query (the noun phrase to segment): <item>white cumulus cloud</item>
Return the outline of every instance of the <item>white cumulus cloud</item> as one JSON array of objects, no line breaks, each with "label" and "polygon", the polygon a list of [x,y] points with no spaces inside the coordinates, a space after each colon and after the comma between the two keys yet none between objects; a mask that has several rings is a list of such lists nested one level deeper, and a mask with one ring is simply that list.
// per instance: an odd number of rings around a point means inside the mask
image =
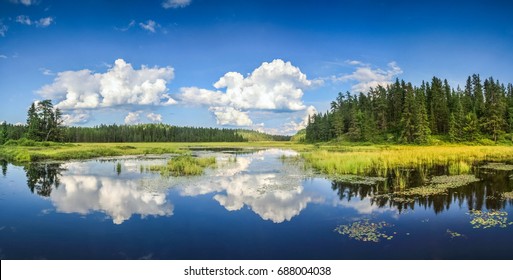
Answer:
[{"label": "white cumulus cloud", "polygon": [[63,114],[62,116],[63,124],[69,126],[67,125],[81,124],[85,123],[89,120],[90,116],[90,113],[86,111],[82,110],[77,110],[75,111],[70,112],[67,114]]},{"label": "white cumulus cloud", "polygon": [[162,7],[166,9],[168,9],[173,8],[171,9],[182,8],[188,6],[193,1],[189,0],[166,0],[162,2]]},{"label": "white cumulus cloud", "polygon": [[282,129],[282,133],[288,134],[292,134],[298,131],[307,127],[308,123],[308,119],[315,114],[317,114],[317,109],[313,106],[308,106],[306,110],[305,111],[303,116],[299,122],[297,122],[293,120],[285,124],[283,128]]},{"label": "white cumulus cloud", "polygon": [[[143,65],[140,69],[134,69],[131,64],[127,63],[122,59],[117,59],[114,64],[104,73],[96,73],[88,69],[73,71],[66,71],[57,73],[53,83],[45,85],[36,92],[46,99],[51,99],[55,101],[55,107],[61,109],[66,113],[77,110],[97,110],[116,107],[130,108],[148,106],[164,106],[177,103],[168,93],[167,83],[174,78],[174,69],[171,67],[148,67]],[[80,120],[83,120],[84,115],[82,113]],[[70,120],[77,119],[70,117]]]},{"label": "white cumulus cloud", "polygon": [[265,62],[246,77],[237,72],[228,72],[213,85],[216,90],[203,89],[195,87],[182,87],[179,97],[183,103],[197,105],[208,106],[216,117],[218,124],[228,125],[249,126],[253,121],[249,118],[248,111],[294,112],[307,109],[302,100],[305,89],[315,86],[316,82],[308,79],[306,75],[297,67],[280,59],[276,59],[271,62]]},{"label": "white cumulus cloud", "polygon": [[162,115],[154,113],[148,113],[146,116],[148,120],[152,121],[150,122],[155,122],[159,123],[162,122]]},{"label": "white cumulus cloud", "polygon": [[143,29],[148,31],[152,33],[154,33],[156,32],[156,28],[160,26],[160,25],[156,23],[156,22],[152,20],[147,20],[149,21],[139,23],[139,26]]},{"label": "white cumulus cloud", "polygon": [[127,116],[126,116],[124,120],[125,124],[137,124],[141,122],[140,117],[140,111],[136,112],[129,112]]},{"label": "white cumulus cloud", "polygon": [[385,86],[392,83],[394,77],[398,75],[403,73],[402,69],[399,67],[395,61],[393,61],[387,64],[388,68],[387,70],[383,70],[379,68],[373,68],[369,65],[361,62],[352,60],[354,61],[345,61],[350,65],[357,66],[355,71],[353,73],[336,77],[332,77],[332,80],[337,81],[344,82],[351,81],[356,82],[351,88],[354,93],[367,92],[371,87],[375,88],[380,85]]},{"label": "white cumulus cloud", "polygon": [[217,120],[217,124],[222,125],[247,126],[251,126],[253,123],[246,112],[240,111],[231,107],[210,107],[209,110],[215,114]]},{"label": "white cumulus cloud", "polygon": [[160,68],[156,67],[150,68],[144,65],[138,70],[134,69],[131,64],[127,63],[122,59],[117,59],[114,65],[104,73],[95,73],[90,70],[86,69],[75,71],[67,71],[58,73],[52,84],[46,85],[37,91],[42,97],[57,100],[56,107],[64,110],[79,109],[89,109],[110,107],[124,105],[168,105],[176,103],[168,94],[168,90],[166,85],[174,76],[174,69],[171,67],[166,67]]}]

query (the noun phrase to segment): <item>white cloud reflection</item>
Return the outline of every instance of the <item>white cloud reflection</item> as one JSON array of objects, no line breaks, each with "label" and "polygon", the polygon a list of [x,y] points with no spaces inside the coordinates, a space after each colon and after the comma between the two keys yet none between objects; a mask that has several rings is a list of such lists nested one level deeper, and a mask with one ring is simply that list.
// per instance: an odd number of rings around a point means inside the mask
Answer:
[{"label": "white cloud reflection", "polygon": [[[229,211],[237,211],[247,206],[264,220],[269,220],[275,223],[279,223],[290,220],[304,210],[309,203],[323,203],[324,197],[320,194],[306,191],[302,185],[304,171],[298,166],[287,164],[282,164],[278,159],[281,155],[290,156],[298,155],[295,151],[288,150],[270,149],[238,157],[236,162],[228,163],[224,168],[220,168],[207,175],[183,184],[180,191],[183,196],[192,196],[215,192],[214,199],[221,205]],[[268,159],[275,158],[274,162]]]},{"label": "white cloud reflection", "polygon": [[[165,179],[156,174],[147,174],[141,177],[140,170],[141,162],[127,159],[121,161],[121,176],[115,175],[114,169],[106,170],[105,166],[92,162],[76,162],[68,163],[64,166],[66,170],[60,178],[60,186],[52,192],[50,198],[56,208],[56,212],[87,214],[94,212],[102,212],[109,216],[115,224],[121,224],[133,215],[150,216],[173,216],[173,206],[166,198],[170,188],[174,188],[180,196],[191,197],[212,193],[212,198],[228,211],[237,211],[247,207],[263,219],[278,223],[289,221],[300,213],[311,203],[325,203],[325,194],[303,188],[304,171],[301,167],[293,164],[283,164],[279,159],[281,155],[290,156],[297,155],[296,151],[271,149],[250,154],[238,155],[234,161],[235,155],[216,154],[219,167],[208,171],[202,176]],[[159,164],[148,159],[145,164]]]},{"label": "white cloud reflection", "polygon": [[[60,186],[52,192],[50,198],[56,208],[56,212],[86,214],[96,211],[102,212],[111,217],[114,224],[120,224],[129,219],[133,214],[138,214],[143,217],[148,216],[171,216],[173,213],[173,205],[166,201],[166,194],[162,191],[150,191],[143,187],[141,180],[132,180],[91,175],[64,175],[60,177]],[[86,171],[82,168],[78,167],[70,166],[71,169]],[[78,165],[81,163],[75,163],[71,165]]]}]

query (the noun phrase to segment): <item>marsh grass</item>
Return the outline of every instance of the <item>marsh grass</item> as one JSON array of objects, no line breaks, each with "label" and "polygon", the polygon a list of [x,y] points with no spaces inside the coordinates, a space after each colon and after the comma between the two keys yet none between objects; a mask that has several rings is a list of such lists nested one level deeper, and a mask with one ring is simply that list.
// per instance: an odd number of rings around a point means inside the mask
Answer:
[{"label": "marsh grass", "polygon": [[10,140],[5,144],[0,146],[0,158],[11,162],[23,164],[24,163],[45,160],[57,160],[88,159],[102,157],[133,155],[166,154],[185,154],[192,148],[203,148],[207,149],[212,148],[239,148],[251,150],[257,148],[281,148],[294,149],[298,151],[310,150],[313,145],[300,144],[289,142],[264,141],[260,142],[232,142],[186,143],[166,142],[138,143],[72,143],[36,142],[31,140],[23,139],[18,140]]},{"label": "marsh grass", "polygon": [[190,155],[182,155],[173,158],[168,161],[166,165],[157,165],[149,166],[147,170],[154,172],[160,172],[161,175],[168,176],[188,176],[199,175],[203,174],[205,168],[212,167],[216,165],[216,157],[193,157]]},{"label": "marsh grass", "polygon": [[507,146],[385,146],[379,147],[347,147],[341,151],[335,150],[331,151],[327,148],[304,152],[302,156],[309,165],[323,173],[332,174],[374,175],[376,176],[385,177],[399,169],[418,168],[429,168],[435,166],[449,166],[449,173],[453,175],[464,174],[468,174],[471,170],[472,166],[481,161],[504,161],[513,159],[513,147]]}]

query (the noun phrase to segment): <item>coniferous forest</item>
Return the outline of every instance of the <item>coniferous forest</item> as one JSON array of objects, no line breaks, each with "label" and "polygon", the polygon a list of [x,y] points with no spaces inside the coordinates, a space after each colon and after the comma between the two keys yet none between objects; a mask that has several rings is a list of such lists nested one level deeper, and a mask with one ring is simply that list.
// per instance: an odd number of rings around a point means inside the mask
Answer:
[{"label": "coniferous forest", "polygon": [[[74,126],[68,127],[61,127],[54,136],[48,140],[62,142],[163,142],[237,142],[248,141],[234,129],[203,128],[199,127],[180,127],[163,124],[113,125],[102,125],[91,127],[78,127]],[[6,134],[1,139],[10,140],[15,140],[25,138],[37,141],[43,141],[46,139],[36,138],[37,134],[30,132],[30,127],[26,125],[20,125],[4,124],[1,131]]]},{"label": "coniferous forest", "polygon": [[488,141],[513,140],[513,87],[510,82],[507,86],[491,77],[482,81],[479,75],[469,76],[463,89],[450,87],[448,81],[435,77],[429,82],[422,82],[420,86],[415,86],[402,80],[386,86],[379,86],[356,96],[349,93],[339,95],[331,104],[331,109],[327,112],[314,115],[310,117],[305,138],[307,142],[329,141],[334,139],[359,142],[383,142],[428,144],[434,139],[440,139],[451,142],[461,142]]}]

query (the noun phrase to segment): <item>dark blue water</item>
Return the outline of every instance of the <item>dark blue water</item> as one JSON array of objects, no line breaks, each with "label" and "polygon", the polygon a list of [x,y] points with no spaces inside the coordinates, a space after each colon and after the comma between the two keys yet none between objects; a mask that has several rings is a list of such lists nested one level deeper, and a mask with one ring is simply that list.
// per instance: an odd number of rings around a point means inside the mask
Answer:
[{"label": "dark blue water", "polygon": [[[3,174],[0,178],[0,255],[2,259],[513,259],[513,212],[512,201],[501,197],[501,193],[513,191],[512,171],[476,170],[477,182],[451,189],[445,194],[416,199],[408,202],[397,202],[378,196],[384,186],[332,182],[304,170],[300,164],[280,159],[281,155],[294,155],[294,152],[273,149],[249,154],[239,154],[216,152],[219,167],[202,176],[185,178],[165,177],[144,170],[146,166],[165,163],[167,159],[125,158],[16,166],[3,163]],[[371,223],[387,222],[387,226],[377,230],[393,239],[380,238],[378,242],[366,241],[334,231],[340,225],[351,226],[354,222]],[[470,211],[478,209],[485,213],[500,213],[502,221],[487,228],[474,228]]]}]

